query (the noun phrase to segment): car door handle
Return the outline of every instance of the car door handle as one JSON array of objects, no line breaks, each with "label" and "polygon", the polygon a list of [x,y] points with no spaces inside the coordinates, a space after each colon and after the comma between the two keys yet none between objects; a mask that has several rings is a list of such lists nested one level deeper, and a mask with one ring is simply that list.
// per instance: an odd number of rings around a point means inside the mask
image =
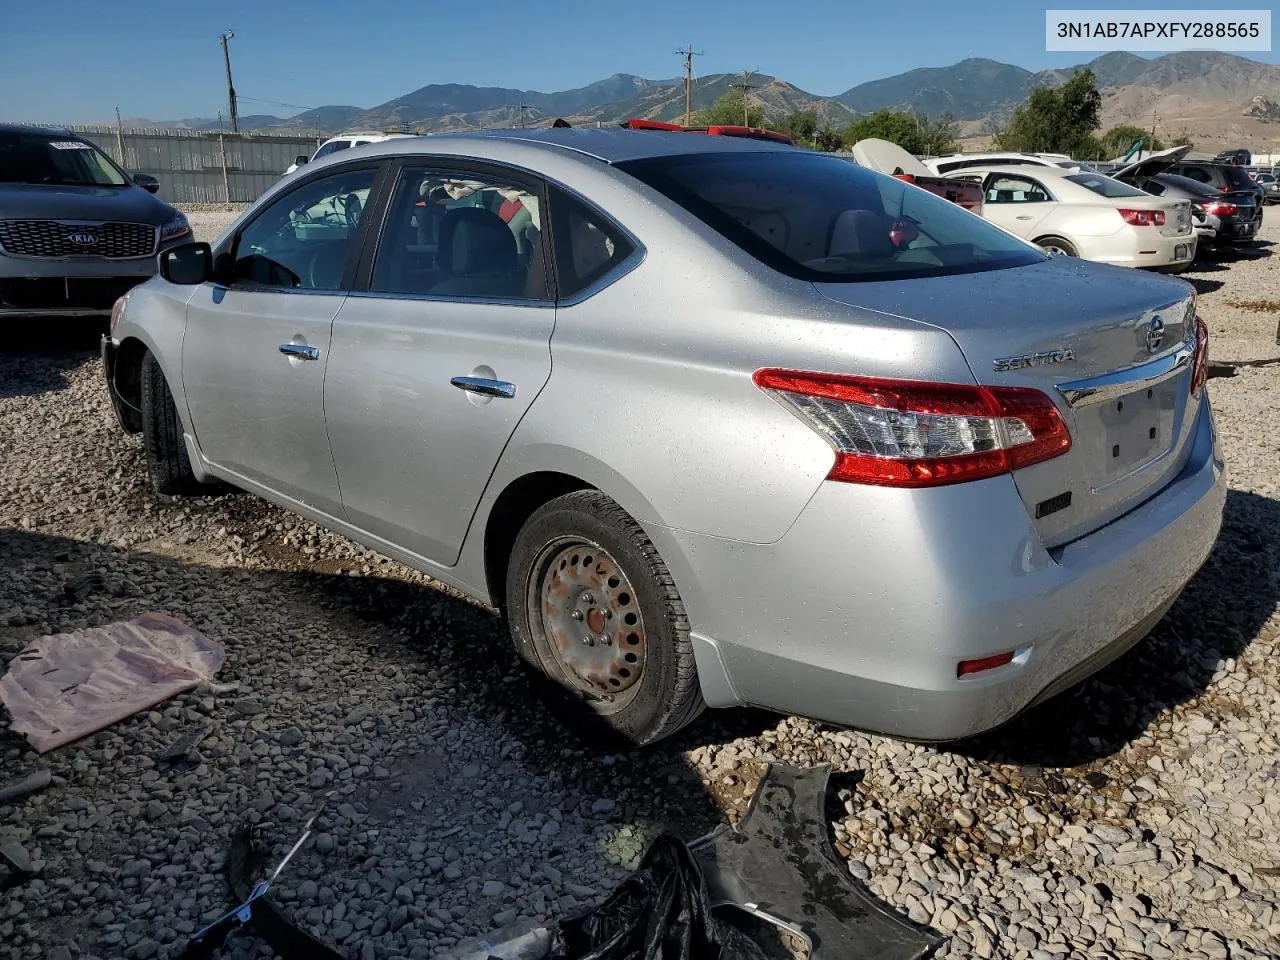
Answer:
[{"label": "car door handle", "polygon": [[465,391],[489,397],[514,398],[516,394],[516,385],[512,383],[493,379],[470,376],[455,376],[450,381],[453,386]]},{"label": "car door handle", "polygon": [[1030,220],[1034,219],[1034,215],[1017,215],[1015,219],[1022,220]]},{"label": "car door handle", "polygon": [[318,347],[290,342],[280,344],[278,349],[280,353],[290,357],[305,360],[318,360],[320,355],[320,351]]}]

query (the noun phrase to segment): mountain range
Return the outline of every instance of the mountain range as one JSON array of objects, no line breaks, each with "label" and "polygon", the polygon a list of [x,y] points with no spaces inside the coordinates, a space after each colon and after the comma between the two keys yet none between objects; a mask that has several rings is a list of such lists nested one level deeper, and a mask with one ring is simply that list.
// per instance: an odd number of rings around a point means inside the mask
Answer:
[{"label": "mountain range", "polygon": [[[286,118],[263,115],[241,117],[241,129],[331,133],[354,128],[448,131],[500,126],[545,125],[558,116],[574,124],[616,123],[629,117],[679,121],[685,109],[682,79],[653,80],[621,73],[582,87],[553,93],[455,84],[431,84],[368,109],[350,105],[327,105]],[[1280,98],[1280,67],[1225,53],[1190,51],[1149,59],[1123,52],[1108,53],[1080,66],[1092,69],[1104,98],[1104,124],[1158,121],[1161,132],[1172,135],[1218,122],[1221,136],[1280,138],[1280,129],[1256,126],[1268,123],[1248,111],[1254,97]],[[1036,87],[1063,83],[1078,67],[1035,72],[989,59],[971,58],[947,67],[917,68],[892,77],[866,82],[830,97],[807,92],[782,79],[757,72],[747,77],[752,97],[773,121],[795,110],[816,109],[822,122],[842,127],[858,115],[882,108],[912,110],[929,116],[950,112],[961,124],[962,134],[975,134],[1006,115]],[[693,94],[693,109],[705,108],[744,79],[740,74],[710,74],[697,79]],[[153,125],[215,129],[222,124],[209,118],[192,118]]]}]

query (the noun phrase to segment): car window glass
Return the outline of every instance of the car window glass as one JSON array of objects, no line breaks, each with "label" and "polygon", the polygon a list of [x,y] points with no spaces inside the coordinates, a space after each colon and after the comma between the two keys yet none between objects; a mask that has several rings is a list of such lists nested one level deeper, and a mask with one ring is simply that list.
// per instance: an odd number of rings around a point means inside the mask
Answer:
[{"label": "car window glass", "polygon": [[1163,195],[1166,189],[1164,185],[1154,180],[1147,180],[1142,185],[1143,191],[1152,195],[1159,196]]},{"label": "car window glass", "polygon": [[400,172],[377,250],[370,286],[372,292],[408,295],[539,300],[548,297],[542,239],[543,221],[538,191],[529,184],[495,176],[433,168],[409,168]]},{"label": "car window glass", "polygon": [[557,190],[553,200],[555,223],[557,277],[560,298],[572,297],[606,274],[625,259],[635,249],[630,241],[608,221],[606,217],[579,200]]},{"label": "car window glass", "polygon": [[234,272],[236,284],[318,290],[341,290],[343,276],[359,222],[363,214],[375,174],[374,169],[359,169],[332,174],[307,183],[277,198],[241,232],[236,241]]},{"label": "car window glass", "polygon": [[127,185],[127,179],[98,149],[88,142],[69,135],[62,136],[22,131],[2,131],[0,135],[0,182],[72,186],[103,186],[122,187]]},{"label": "car window glass", "polygon": [[803,151],[773,151],[657,157],[618,163],[617,168],[643,181],[698,218],[753,257],[787,275],[816,282],[855,282],[970,273],[1039,263],[1045,258],[1024,243],[957,205],[917,187],[837,158]]},{"label": "car window glass", "polygon": [[319,159],[338,151],[351,147],[350,141],[342,140],[340,141],[333,141],[322,145],[315,155],[315,159]]},{"label": "car window glass", "polygon": [[1080,173],[1082,174],[1070,175],[1064,178],[1106,198],[1140,197],[1144,195],[1142,191],[1113,179],[1102,175]]},{"label": "car window glass", "polygon": [[1051,199],[1044,187],[1037,182],[1023,177],[1000,175],[995,175],[987,184],[985,202],[994,204],[1046,202]]}]

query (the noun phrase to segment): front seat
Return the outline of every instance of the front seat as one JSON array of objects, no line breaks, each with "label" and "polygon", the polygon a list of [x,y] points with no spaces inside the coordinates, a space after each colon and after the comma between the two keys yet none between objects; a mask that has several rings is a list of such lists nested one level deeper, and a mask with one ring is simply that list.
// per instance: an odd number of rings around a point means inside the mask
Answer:
[{"label": "front seat", "polygon": [[842,212],[833,224],[828,256],[859,254],[870,256],[883,256],[896,252],[890,233],[890,225],[885,217],[870,211],[854,209]]},{"label": "front seat", "polygon": [[520,296],[524,285],[524,272],[521,268],[515,238],[507,225],[496,213],[480,208],[451,209],[441,221],[439,237],[439,263],[447,277],[432,288],[431,293],[444,296]]}]

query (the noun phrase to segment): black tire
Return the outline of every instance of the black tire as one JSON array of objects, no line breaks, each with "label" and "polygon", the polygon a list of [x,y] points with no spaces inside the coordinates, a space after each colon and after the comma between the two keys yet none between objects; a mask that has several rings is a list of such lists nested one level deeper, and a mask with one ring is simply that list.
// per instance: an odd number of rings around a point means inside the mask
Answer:
[{"label": "black tire", "polygon": [[151,484],[156,493],[171,496],[194,496],[216,492],[197,480],[192,470],[183,436],[183,431],[174,400],[159,363],[149,350],[143,357],[140,370],[142,431],[145,455]]},{"label": "black tire", "polygon": [[1078,257],[1078,252],[1074,245],[1068,241],[1060,237],[1054,236],[1044,236],[1037,239],[1033,242],[1044,248],[1052,247],[1061,250],[1064,255],[1071,257]]},{"label": "black tire", "polygon": [[[543,504],[527,521],[517,536],[509,559],[505,599],[511,634],[517,651],[534,672],[537,688],[549,707],[571,730],[589,740],[624,741],[632,745],[645,745],[669,736],[692,721],[705,709],[695,665],[687,615],[669,571],[639,524],[616,503],[598,491],[583,489]],[[589,682],[570,668],[547,632],[547,587],[549,580],[563,588],[561,556],[573,553],[579,544],[583,546],[582,570],[589,578],[594,572],[599,595],[605,597],[586,618],[590,622],[597,606],[605,608],[601,638],[616,630],[594,656],[614,657],[614,666],[597,675],[601,691],[585,689]],[[631,677],[616,658],[634,659],[628,643],[640,644],[639,677],[623,681],[631,686],[614,696],[603,683],[616,683],[612,670]],[[570,606],[567,590],[559,599],[562,608]],[[617,610],[624,610],[624,619],[611,622]],[[604,551],[593,559],[592,550]]]}]

